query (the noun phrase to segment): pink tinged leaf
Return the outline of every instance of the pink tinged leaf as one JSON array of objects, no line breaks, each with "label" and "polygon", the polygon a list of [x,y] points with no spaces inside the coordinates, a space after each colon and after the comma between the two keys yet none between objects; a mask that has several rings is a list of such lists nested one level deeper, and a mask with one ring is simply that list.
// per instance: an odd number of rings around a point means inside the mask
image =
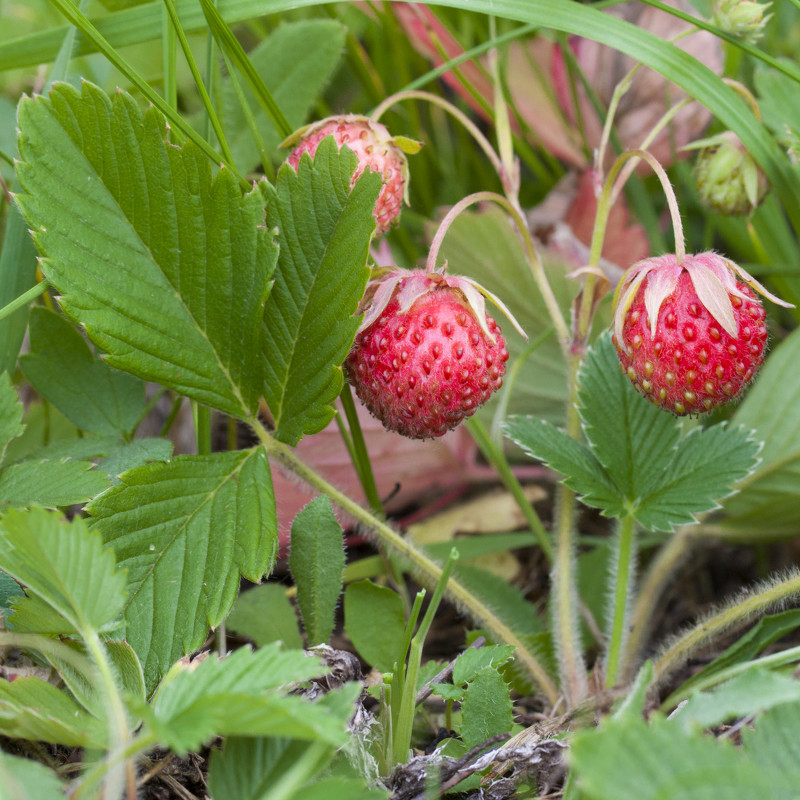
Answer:
[{"label": "pink tinged leaf", "polygon": [[712,270],[695,261],[691,257],[686,260],[685,266],[700,301],[713,317],[731,337],[735,337],[739,334],[729,293],[723,283]]},{"label": "pink tinged leaf", "polygon": [[400,276],[384,280],[375,291],[372,299],[372,303],[365,313],[361,323],[358,329],[359,333],[365,330],[375,323],[387,306],[397,285],[401,279]]},{"label": "pink tinged leaf", "polygon": [[406,313],[413,305],[417,300],[431,290],[431,281],[426,275],[414,275],[408,278],[398,293],[399,313]]},{"label": "pink tinged leaf", "polygon": [[643,262],[631,268],[628,275],[618,287],[619,294],[615,304],[614,321],[614,333],[619,348],[623,349],[623,329],[625,317],[635,297],[642,282],[652,267]]},{"label": "pink tinged leaf", "polygon": [[475,282],[470,279],[467,279],[473,287],[485,297],[489,299],[503,314],[507,318],[518,333],[527,341],[529,338],[519,323],[504,303],[493,293],[484,287]]},{"label": "pink tinged leaf", "polygon": [[764,286],[741,267],[733,262],[726,259],[726,263],[737,273],[744,283],[750,286],[753,290],[777,304],[786,308],[795,308],[794,304],[786,302],[769,292]]},{"label": "pink tinged leaf", "polygon": [[496,341],[487,324],[484,297],[475,287],[473,283],[463,278],[459,277],[454,281],[448,279],[448,284],[461,291],[466,299],[468,305],[479,324],[481,328],[492,343]]},{"label": "pink tinged leaf", "polygon": [[651,339],[655,338],[659,312],[664,301],[674,292],[683,267],[676,264],[669,264],[653,269],[650,273],[644,296],[645,306],[648,316],[650,327]]}]

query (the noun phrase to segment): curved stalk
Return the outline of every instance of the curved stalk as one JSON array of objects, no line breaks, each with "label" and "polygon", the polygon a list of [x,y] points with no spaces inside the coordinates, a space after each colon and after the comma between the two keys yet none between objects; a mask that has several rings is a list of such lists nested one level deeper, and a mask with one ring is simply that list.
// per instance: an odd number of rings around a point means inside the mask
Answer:
[{"label": "curved stalk", "polygon": [[431,273],[435,268],[441,245],[450,226],[457,216],[470,206],[482,202],[494,202],[507,211],[514,221],[522,239],[526,254],[526,259],[531,269],[535,281],[541,293],[552,322],[565,353],[569,336],[569,330],[548,281],[527,226],[517,208],[505,197],[493,192],[484,191],[475,193],[467,196],[453,206],[442,221],[433,239],[426,264],[426,270]]},{"label": "curved stalk", "polygon": [[655,662],[653,686],[659,686],[695,652],[700,648],[708,645],[721,635],[739,627],[754,617],[767,613],[769,609],[783,602],[793,595],[800,595],[800,571],[794,569],[784,578],[764,584],[744,600],[733,602],[714,615],[703,620],[674,641]]},{"label": "curved stalk", "polygon": [[[407,560],[423,584],[432,587],[438,582],[442,569],[386,523],[378,518],[331,485],[301,460],[291,448],[275,440],[257,419],[251,419],[250,423],[267,453],[316,490],[326,495],[344,511],[369,530],[384,547]],[[537,683],[550,702],[555,704],[559,696],[558,689],[539,661],[512,630],[485,606],[476,599],[455,579],[451,578],[447,585],[446,594],[449,600],[468,613],[497,640],[516,647],[519,662]]]}]

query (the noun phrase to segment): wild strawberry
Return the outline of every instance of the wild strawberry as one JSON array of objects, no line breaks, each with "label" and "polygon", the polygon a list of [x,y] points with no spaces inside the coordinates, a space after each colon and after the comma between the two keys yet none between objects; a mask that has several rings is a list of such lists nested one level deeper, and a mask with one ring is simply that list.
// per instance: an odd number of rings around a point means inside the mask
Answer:
[{"label": "wild strawberry", "polygon": [[385,233],[398,219],[403,201],[407,200],[408,184],[408,169],[406,153],[413,154],[421,148],[419,143],[405,137],[392,137],[384,125],[358,115],[345,115],[327,118],[297,131],[284,141],[282,146],[296,145],[286,160],[296,170],[303,153],[308,152],[312,159],[320,142],[329,135],[333,135],[339,147],[345,145],[356,154],[359,163],[351,178],[351,186],[366,169],[381,173],[384,183],[374,209],[377,236]]},{"label": "wild strawberry", "polygon": [[673,254],[643,260],[630,268],[622,279],[615,295],[614,336],[622,370],[627,374],[636,389],[651,401],[679,415],[704,413],[735,398],[751,380],[764,360],[767,338],[764,309],[755,291],[783,306],[791,306],[772,295],[742,268],[715,252],[685,256],[680,266]]},{"label": "wild strawberry", "polygon": [[350,380],[362,402],[388,429],[412,438],[428,438],[441,436],[472,414],[501,386],[509,355],[499,327],[485,312],[484,294],[508,314],[498,299],[467,278],[415,270],[392,269],[378,271],[378,277],[368,285],[366,297],[367,310],[345,365]]}]

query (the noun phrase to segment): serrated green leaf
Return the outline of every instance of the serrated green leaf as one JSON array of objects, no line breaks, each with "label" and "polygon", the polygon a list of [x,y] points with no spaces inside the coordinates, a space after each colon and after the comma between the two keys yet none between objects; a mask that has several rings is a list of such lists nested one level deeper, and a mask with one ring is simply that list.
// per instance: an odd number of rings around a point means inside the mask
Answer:
[{"label": "serrated green leaf", "polygon": [[280,252],[273,290],[268,298],[265,312],[267,367],[265,396],[275,421],[277,439],[295,445],[303,435],[320,431],[334,418],[333,404],[343,386],[342,364],[354,339],[359,320],[354,315],[370,274],[366,264],[370,239],[374,228],[373,208],[381,185],[381,177],[367,170],[350,190],[350,177],[356,167],[357,157],[345,147],[340,152],[331,136],[320,144],[313,160],[304,155],[296,172],[286,164],[279,171],[276,188],[267,206],[267,225],[277,228]]},{"label": "serrated green leaf", "polygon": [[303,641],[298,627],[299,621],[295,610],[286,595],[286,588],[279,584],[265,583],[243,592],[239,595],[227,620],[228,628],[253,640],[257,646],[261,646],[274,642],[280,642],[289,649],[298,649],[303,647]]},{"label": "serrated green leaf", "polygon": [[15,599],[24,597],[24,593],[21,587],[15,580],[5,573],[0,571],[0,613],[6,613]]},{"label": "serrated green leaf", "polygon": [[602,509],[608,515],[619,516],[624,513],[623,498],[601,463],[590,450],[548,422],[533,417],[511,416],[504,425],[505,433],[530,456],[542,461],[565,476],[564,483],[578,494],[585,504]]},{"label": "serrated green leaf", "polygon": [[206,456],[180,456],[167,463],[155,463],[126,472],[120,483],[97,498],[86,508],[95,518],[91,524],[115,550],[118,563],[127,569],[129,598],[125,608],[126,640],[131,644],[142,662],[147,684],[150,689],[177,659],[201,646],[210,626],[217,626],[227,615],[238,592],[240,575],[257,582],[272,567],[277,549],[277,529],[272,481],[267,459],[261,447],[247,451],[217,453]]},{"label": "serrated green leaf", "polygon": [[108,727],[101,721],[86,712],[61,690],[41,679],[32,677],[21,677],[12,682],[0,681],[0,733],[6,736],[78,747],[106,748]]},{"label": "serrated green leaf", "polygon": [[349,584],[345,590],[344,605],[344,629],[357,651],[366,662],[382,672],[391,672],[399,658],[406,625],[405,614],[402,600],[396,592],[386,587],[378,586],[367,579]]},{"label": "serrated green leaf", "polygon": [[24,461],[10,466],[0,472],[0,510],[9,507],[27,507],[38,505],[53,508],[86,502],[106,489],[109,484],[109,477],[105,473],[95,469],[92,462],[61,460]]},{"label": "serrated green leaf", "polygon": [[64,788],[61,782],[53,771],[42,764],[29,758],[23,758],[0,751],[0,800],[63,800],[64,794]]},{"label": "serrated green leaf", "polygon": [[45,258],[41,268],[61,293],[62,307],[106,354],[108,363],[147,380],[153,380],[237,417],[247,417],[255,410],[263,382],[262,343],[262,312],[276,255],[276,246],[263,224],[263,194],[256,188],[244,197],[234,177],[224,168],[213,177],[208,159],[191,143],[179,149],[167,143],[164,118],[152,108],[142,115],[134,98],[121,91],[111,100],[101,90],[85,81],[80,92],[65,84],[55,84],[48,98],[23,99],[19,108],[20,146],[19,180],[25,192],[16,198]]},{"label": "serrated green leaf", "polygon": [[712,691],[695,693],[677,711],[671,718],[685,730],[690,730],[692,726],[704,729],[715,726],[734,718],[744,717],[764,711],[775,706],[793,702],[800,702],[800,685],[792,678],[764,668],[749,670],[721,684]]},{"label": "serrated green leaf", "polygon": [[28,594],[36,596],[59,613],[78,630],[97,630],[117,617],[125,602],[125,573],[117,568],[112,550],[104,547],[100,536],[87,528],[83,518],[77,517],[69,524],[58,513],[36,508],[25,512],[13,510],[6,511],[0,519],[0,568],[25,585]]},{"label": "serrated green leaf", "polygon": [[595,456],[606,469],[622,495],[629,500],[634,500],[647,493],[660,478],[675,453],[680,437],[680,428],[677,419],[644,399],[637,393],[619,367],[619,359],[609,332],[605,332],[589,350],[580,371],[579,384],[580,413],[585,434]]},{"label": "serrated green leaf", "polygon": [[13,386],[10,375],[6,372],[0,372],[0,465],[4,460],[8,444],[12,440],[20,436],[26,428],[22,423],[24,409]]},{"label": "serrated green leaf", "polygon": [[582,795],[591,800],[660,800],[665,797],[674,800],[741,800],[746,797],[768,797],[772,800],[791,800],[797,793],[771,793],[776,788],[770,775],[762,772],[728,741],[719,741],[698,733],[682,734],[678,726],[660,717],[654,718],[649,725],[639,717],[631,715],[617,720],[609,720],[599,730],[582,732],[574,738],[571,748],[571,761],[576,772]]},{"label": "serrated green leaf", "polygon": [[31,310],[29,325],[31,351],[21,357],[20,362],[23,372],[34,388],[82,430],[100,435],[107,434],[127,434],[131,432],[141,416],[145,403],[144,384],[137,378],[114,369],[92,353],[84,339],[66,319],[42,307],[37,307]]},{"label": "serrated green leaf", "polygon": [[172,673],[159,689],[151,707],[144,706],[143,712],[163,743],[180,753],[195,749],[215,735],[282,736],[325,741],[338,747],[347,741],[345,725],[351,709],[350,705],[361,689],[357,684],[351,684],[313,704],[297,695],[284,695],[292,683],[324,674],[326,670],[317,659],[300,651],[281,650],[275,645],[269,645],[254,652],[242,647],[222,660],[212,655],[193,669],[182,667]]},{"label": "serrated green leaf", "polygon": [[36,451],[41,449],[47,445],[69,439],[75,441],[79,436],[79,430],[60,412],[51,406],[38,402],[33,402],[25,409],[24,424],[24,430],[22,434],[8,442],[6,447],[4,464],[7,466],[32,457]]},{"label": "serrated green leaf", "polygon": [[[284,23],[248,53],[248,57],[270,91],[275,102],[294,129],[302,125],[315,100],[321,95],[341,57],[345,39],[345,28],[336,20],[318,19]],[[224,110],[223,115],[224,126],[229,133],[228,141],[236,164],[242,172],[249,173],[259,164],[259,154],[250,134],[245,118],[229,79],[223,85]],[[255,120],[262,135],[268,153],[280,144],[280,136],[258,104],[250,89],[245,87],[244,91],[254,111]]]},{"label": "serrated green leaf", "polygon": [[734,484],[749,474],[757,462],[760,443],[752,440],[749,431],[743,428],[733,428],[722,423],[707,429],[695,429],[681,441],[677,452],[663,475],[649,493],[640,499],[633,512],[637,521],[650,530],[671,531],[677,524],[689,524],[696,521],[696,514],[721,507],[717,501],[732,493]]},{"label": "serrated green leaf", "polygon": [[328,643],[334,624],[335,611],[342,588],[342,571],[344,567],[343,531],[332,510],[328,497],[320,497],[313,500],[297,514],[292,524],[289,565],[297,590],[297,602],[300,609],[309,646]]},{"label": "serrated green leaf", "polygon": [[453,684],[462,685],[473,680],[479,671],[485,667],[491,666],[497,669],[512,659],[514,654],[514,647],[507,645],[487,645],[483,647],[467,649],[457,657],[453,670],[452,678]]},{"label": "serrated green leaf", "polygon": [[462,715],[461,736],[468,748],[478,745],[492,737],[509,732],[513,724],[511,700],[509,694],[509,688],[498,671],[493,666],[487,666],[479,670],[468,687],[461,708]]},{"label": "serrated green leaf", "polygon": [[795,367],[800,359],[800,330],[796,330],[781,343],[769,356],[755,383],[736,412],[734,422],[755,430],[754,438],[764,441],[760,462],[754,472],[739,485],[739,492],[725,501],[724,506],[727,516],[723,524],[742,530],[749,530],[759,537],[771,534],[796,534],[800,521],[800,504],[797,500],[797,488],[800,483],[800,371]]},{"label": "serrated green leaf", "polygon": [[98,458],[98,469],[108,474],[113,484],[119,483],[119,474],[152,461],[167,461],[171,457],[173,444],[170,440],[158,438],[136,438],[128,442],[114,436],[86,436],[58,441],[37,450],[29,454],[30,459],[42,459],[55,460],[67,458],[82,460]]}]

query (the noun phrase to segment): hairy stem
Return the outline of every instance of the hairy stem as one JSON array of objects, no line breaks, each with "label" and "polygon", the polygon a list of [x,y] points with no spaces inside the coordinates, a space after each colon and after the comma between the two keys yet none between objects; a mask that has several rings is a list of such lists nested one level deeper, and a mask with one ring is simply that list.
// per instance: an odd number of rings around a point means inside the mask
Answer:
[{"label": "hairy stem", "polygon": [[[423,584],[434,588],[443,571],[436,563],[405,539],[385,522],[362,507],[326,481],[300,459],[291,448],[275,440],[257,419],[251,419],[250,423],[268,454],[315,489],[326,495],[338,506],[370,531],[382,546],[407,560]],[[555,703],[560,693],[541,664],[514,632],[489,609],[475,598],[456,579],[452,578],[448,582],[446,594],[449,600],[468,612],[495,639],[516,647],[518,661],[538,684],[551,703]]]},{"label": "hairy stem", "polygon": [[746,599],[733,602],[714,615],[702,621],[682,635],[666,648],[654,665],[654,685],[660,685],[694,653],[699,649],[710,644],[719,636],[741,626],[756,616],[761,616],[771,608],[794,596],[800,595],[800,571],[794,569],[782,579],[774,580],[762,585],[752,592]]},{"label": "hairy stem", "polygon": [[634,518],[629,514],[620,520],[617,545],[612,620],[607,657],[605,683],[606,688],[612,688],[617,682],[621,660],[623,660],[628,628],[630,580],[634,569],[635,538],[634,533]]}]

